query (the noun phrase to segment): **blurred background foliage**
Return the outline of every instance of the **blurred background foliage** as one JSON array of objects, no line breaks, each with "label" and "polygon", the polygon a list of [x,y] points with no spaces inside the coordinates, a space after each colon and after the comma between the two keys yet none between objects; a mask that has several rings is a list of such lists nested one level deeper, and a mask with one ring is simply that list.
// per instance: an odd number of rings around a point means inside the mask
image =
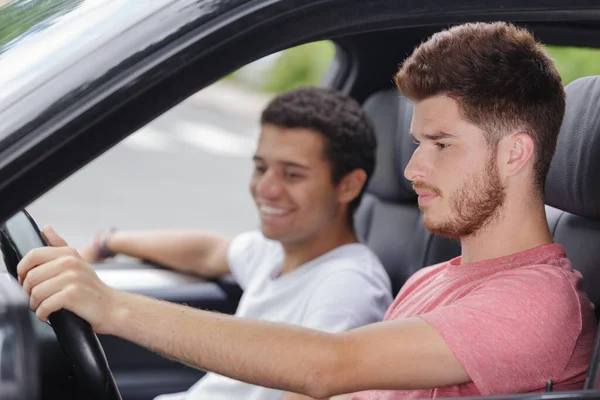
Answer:
[{"label": "blurred background foliage", "polygon": [[16,0],[12,1],[4,0],[0,0],[0,53],[10,47],[11,41],[25,34],[32,34],[51,24],[61,16],[76,8],[84,0]]},{"label": "blurred background foliage", "polygon": [[547,52],[554,60],[563,80],[563,84],[566,85],[572,81],[580,77],[594,75],[600,75],[600,49],[588,48],[563,47],[557,46],[546,46]]},{"label": "blurred background foliage", "polygon": [[[232,74],[230,78],[254,89],[271,93],[278,93],[306,85],[318,85],[326,70],[335,55],[335,46],[327,40],[308,44],[292,48],[253,63]],[[600,49],[553,46],[546,46],[546,50],[555,62],[565,85],[582,76],[600,75]]]}]

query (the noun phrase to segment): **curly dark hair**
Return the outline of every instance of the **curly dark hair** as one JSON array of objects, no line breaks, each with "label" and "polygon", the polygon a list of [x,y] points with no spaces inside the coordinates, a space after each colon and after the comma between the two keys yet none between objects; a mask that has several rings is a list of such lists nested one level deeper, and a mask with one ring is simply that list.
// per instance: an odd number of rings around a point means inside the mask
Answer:
[{"label": "curly dark hair", "polygon": [[322,134],[325,139],[325,157],[330,163],[332,171],[332,183],[337,185],[345,175],[357,169],[363,169],[368,177],[360,193],[348,206],[348,221],[350,228],[354,229],[353,217],[356,210],[359,205],[375,166],[376,139],[373,125],[363,109],[358,102],[348,96],[330,89],[314,87],[302,87],[275,97],[264,110],[261,117],[261,125],[270,124],[287,128],[302,128],[311,129]]}]

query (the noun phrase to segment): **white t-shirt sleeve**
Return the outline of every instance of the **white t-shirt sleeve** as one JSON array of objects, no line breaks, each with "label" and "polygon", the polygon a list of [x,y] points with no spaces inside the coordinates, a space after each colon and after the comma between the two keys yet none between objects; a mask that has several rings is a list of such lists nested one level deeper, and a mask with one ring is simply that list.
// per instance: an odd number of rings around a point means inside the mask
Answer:
[{"label": "white t-shirt sleeve", "polygon": [[227,256],[228,264],[234,278],[241,288],[245,290],[261,265],[265,262],[272,244],[258,231],[251,231],[239,235],[234,238],[228,247]]},{"label": "white t-shirt sleeve", "polygon": [[348,269],[333,272],[320,281],[307,307],[301,326],[333,333],[342,332],[369,324],[382,321],[386,311],[393,300],[386,280],[368,276],[364,273],[355,269]]}]

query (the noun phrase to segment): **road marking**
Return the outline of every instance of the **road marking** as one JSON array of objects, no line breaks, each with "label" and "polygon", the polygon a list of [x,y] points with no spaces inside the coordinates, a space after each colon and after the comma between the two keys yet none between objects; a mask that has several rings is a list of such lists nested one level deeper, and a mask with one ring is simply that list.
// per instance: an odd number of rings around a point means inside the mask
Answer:
[{"label": "road marking", "polygon": [[168,138],[167,134],[149,125],[144,127],[135,133],[124,139],[122,143],[131,148],[144,150],[161,152],[173,150],[172,140]]},{"label": "road marking", "polygon": [[186,121],[175,121],[170,124],[171,129],[167,131],[157,129],[150,124],[127,138],[122,142],[128,147],[144,151],[167,152],[176,152],[178,147],[182,144],[188,148],[192,147],[208,153],[224,156],[242,157],[246,158],[252,156],[256,147],[258,135],[244,135],[236,134],[216,126],[208,124],[191,123]]},{"label": "road marking", "polygon": [[178,139],[187,144],[211,153],[225,156],[248,157],[254,153],[257,142],[257,136],[245,136],[233,133],[213,125],[203,124],[195,124],[184,121],[175,121],[174,136]]}]

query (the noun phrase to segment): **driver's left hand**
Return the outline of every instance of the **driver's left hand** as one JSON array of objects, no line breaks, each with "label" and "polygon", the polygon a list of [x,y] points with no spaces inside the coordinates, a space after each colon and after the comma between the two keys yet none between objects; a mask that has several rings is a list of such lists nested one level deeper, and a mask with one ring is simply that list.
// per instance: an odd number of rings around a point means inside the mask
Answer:
[{"label": "driver's left hand", "polygon": [[69,247],[65,240],[58,235],[49,225],[42,232],[51,246],[33,249],[22,259],[17,268],[18,277],[24,289],[30,297],[30,306],[40,320],[46,321],[51,313],[64,308],[73,312],[90,323],[94,331],[98,333],[109,333],[109,327],[118,304],[119,292],[107,286],[101,281],[91,265],[86,262],[75,249]]}]

